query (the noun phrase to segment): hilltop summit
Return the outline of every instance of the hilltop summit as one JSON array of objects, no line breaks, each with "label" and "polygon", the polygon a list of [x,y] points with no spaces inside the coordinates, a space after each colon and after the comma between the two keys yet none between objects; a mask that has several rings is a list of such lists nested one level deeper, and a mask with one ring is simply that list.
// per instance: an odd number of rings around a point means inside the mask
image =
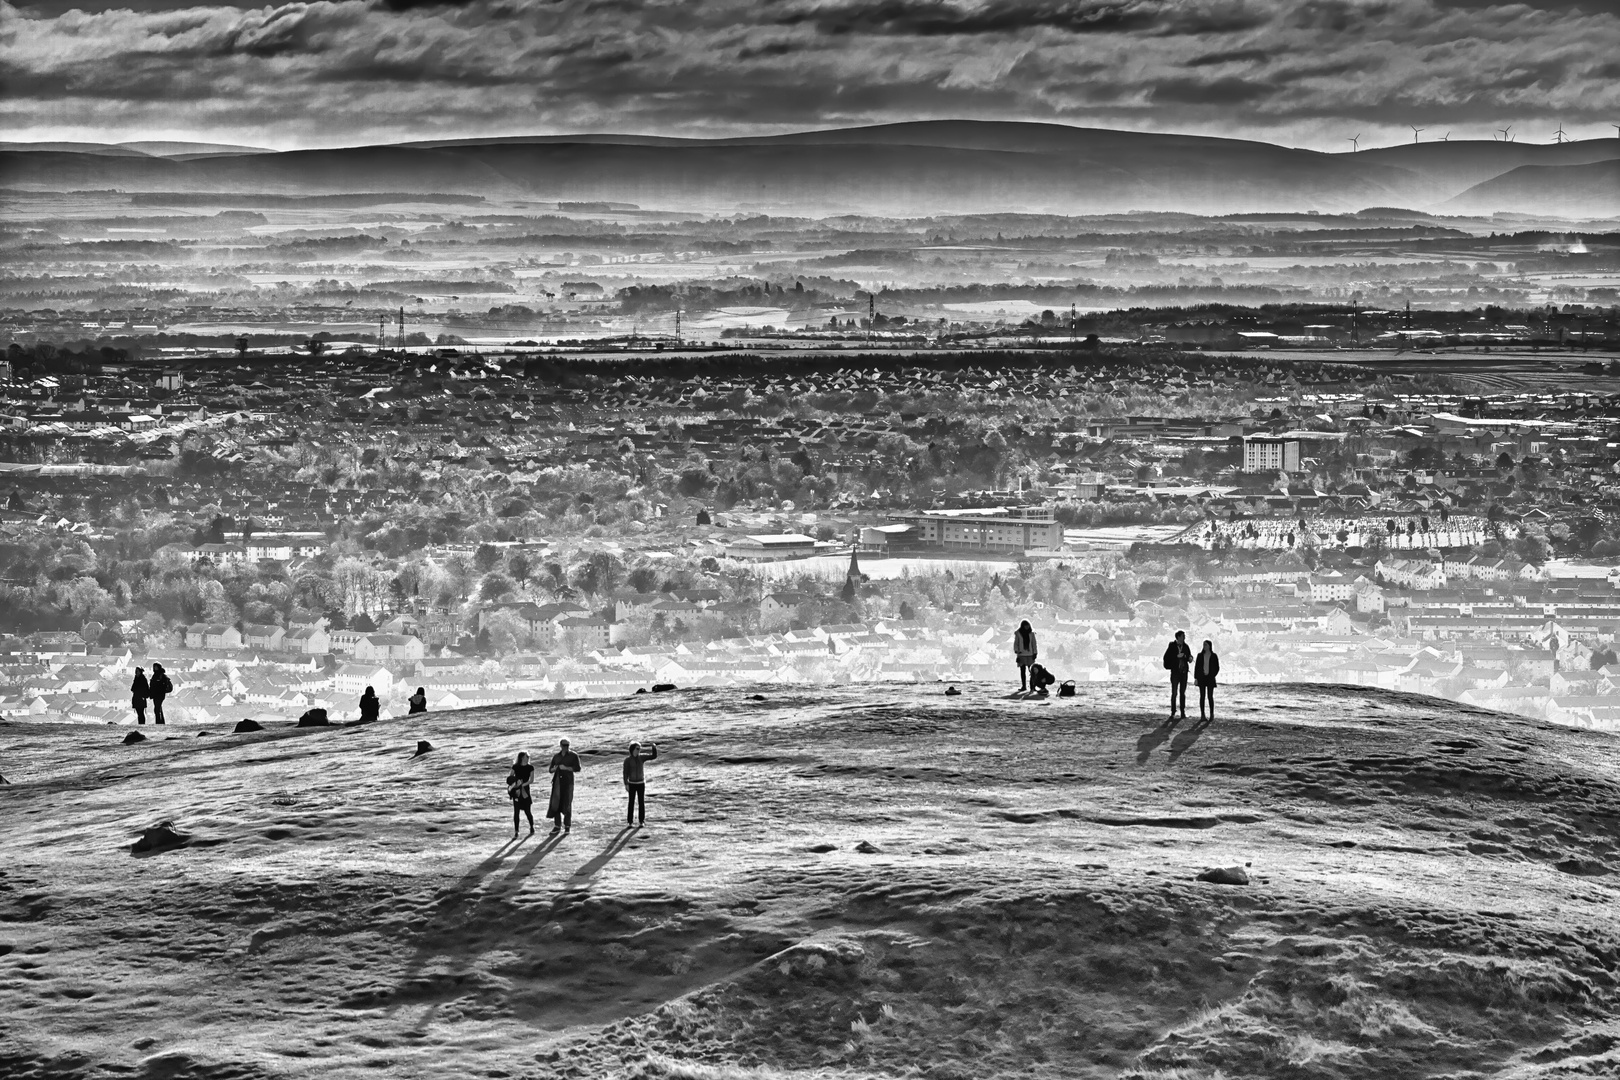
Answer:
[{"label": "hilltop summit", "polygon": [[[1017,702],[982,684],[950,699],[936,686],[657,694],[615,702],[553,702],[436,714],[357,727],[201,735],[186,726],[134,747],[103,728],[7,724],[0,728],[7,833],[0,840],[0,1005],[13,1020],[0,1040],[0,1071],[9,1076],[739,1076],[1115,1077],[1573,1076],[1620,1070],[1620,934],[1613,871],[1620,866],[1620,801],[1611,739],[1422,698],[1340,687],[1232,686],[1214,726],[1160,725],[1158,687],[1092,686],[1081,698]],[[545,758],[561,735],[584,757],[573,833],[559,843],[510,839],[502,775],[518,748]],[[645,831],[623,832],[619,759],[631,738],[656,739]]]}]

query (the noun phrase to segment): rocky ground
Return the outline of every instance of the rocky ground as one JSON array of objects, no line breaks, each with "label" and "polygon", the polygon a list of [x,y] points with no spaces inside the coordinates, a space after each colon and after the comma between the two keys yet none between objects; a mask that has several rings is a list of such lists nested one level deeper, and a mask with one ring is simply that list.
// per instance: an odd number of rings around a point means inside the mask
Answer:
[{"label": "rocky ground", "polygon": [[[178,726],[125,746],[125,729],[4,723],[0,732],[0,1017],[0,1075],[8,1078],[595,1077],[766,1080],[785,1077],[1070,1078],[1562,1077],[1620,1075],[1620,920],[1615,909],[1620,823],[1614,739],[1421,698],[1337,687],[1233,687],[1217,724],[1161,726],[1156,687],[1088,687],[1081,699],[1007,700],[996,688],[863,687],[671,693],[610,702],[548,702],[339,727],[232,734]],[[545,758],[560,735],[584,755],[577,823],[566,838],[511,836],[503,777],[517,749]],[[624,832],[619,760],[629,739],[658,740],[645,829]],[[1246,886],[1197,880],[1211,867],[1244,867]],[[165,820],[184,841],[131,849]]]}]

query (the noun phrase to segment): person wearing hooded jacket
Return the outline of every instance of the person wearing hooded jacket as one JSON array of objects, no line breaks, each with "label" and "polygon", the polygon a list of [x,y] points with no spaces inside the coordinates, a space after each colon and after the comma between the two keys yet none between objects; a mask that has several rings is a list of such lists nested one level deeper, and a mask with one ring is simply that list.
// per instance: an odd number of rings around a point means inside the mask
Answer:
[{"label": "person wearing hooded jacket", "polygon": [[165,725],[163,703],[166,697],[173,692],[173,684],[161,663],[153,663],[152,674],[148,684],[148,691],[153,710],[154,724]]},{"label": "person wearing hooded jacket", "polygon": [[359,701],[359,718],[362,723],[377,721],[380,714],[380,701],[377,697],[372,686],[367,686]]}]

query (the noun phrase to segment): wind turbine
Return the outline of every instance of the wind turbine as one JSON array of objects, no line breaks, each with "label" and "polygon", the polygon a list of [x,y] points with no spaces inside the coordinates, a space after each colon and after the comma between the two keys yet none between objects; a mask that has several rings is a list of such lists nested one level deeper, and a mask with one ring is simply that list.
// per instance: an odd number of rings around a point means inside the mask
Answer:
[{"label": "wind turbine", "polygon": [[1562,128],[1561,123],[1555,133],[1555,143],[1560,144],[1565,140],[1566,134]]},{"label": "wind turbine", "polygon": [[1617,138],[1620,138],[1620,124],[1611,124],[1611,126],[1616,128],[1617,132]]},{"label": "wind turbine", "polygon": [[[1351,141],[1353,145],[1353,152],[1359,152],[1359,142],[1360,132],[1358,135],[1347,138],[1346,141]],[[1615,125],[1618,131],[1620,131],[1620,125]]]},{"label": "wind turbine", "polygon": [[1411,127],[1414,133],[1414,144],[1419,142],[1418,136],[1420,132],[1426,130],[1425,128],[1420,128],[1410,124],[1407,126]]},{"label": "wind turbine", "polygon": [[1448,131],[1445,135],[1441,137],[1440,141],[1445,142],[1449,142],[1449,136],[1450,132]]},{"label": "wind turbine", "polygon": [[1510,137],[1509,133],[1510,133],[1513,125],[1509,124],[1505,129],[1497,129],[1500,134],[1501,134],[1503,142],[1509,142],[1513,141]]}]

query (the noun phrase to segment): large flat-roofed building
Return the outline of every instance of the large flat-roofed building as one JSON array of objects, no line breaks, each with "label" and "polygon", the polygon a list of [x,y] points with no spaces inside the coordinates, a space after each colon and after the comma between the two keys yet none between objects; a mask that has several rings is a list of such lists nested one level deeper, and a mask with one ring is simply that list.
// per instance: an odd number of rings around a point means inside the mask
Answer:
[{"label": "large flat-roofed building", "polygon": [[1244,456],[1243,461],[1243,471],[1249,473],[1291,471],[1299,471],[1301,455],[1301,440],[1291,438],[1256,436],[1246,436],[1243,441]]},{"label": "large flat-roofed building", "polygon": [[733,558],[755,561],[775,561],[807,557],[815,554],[816,539],[800,533],[750,535],[732,539],[725,546],[726,555]]},{"label": "large flat-roofed building", "polygon": [[1035,508],[989,508],[954,510],[932,510],[904,516],[903,520],[918,527],[920,543],[928,547],[1008,553],[1024,553],[1032,550],[1055,551],[1061,548],[1063,541],[1063,526],[1056,520],[1051,507]]}]

